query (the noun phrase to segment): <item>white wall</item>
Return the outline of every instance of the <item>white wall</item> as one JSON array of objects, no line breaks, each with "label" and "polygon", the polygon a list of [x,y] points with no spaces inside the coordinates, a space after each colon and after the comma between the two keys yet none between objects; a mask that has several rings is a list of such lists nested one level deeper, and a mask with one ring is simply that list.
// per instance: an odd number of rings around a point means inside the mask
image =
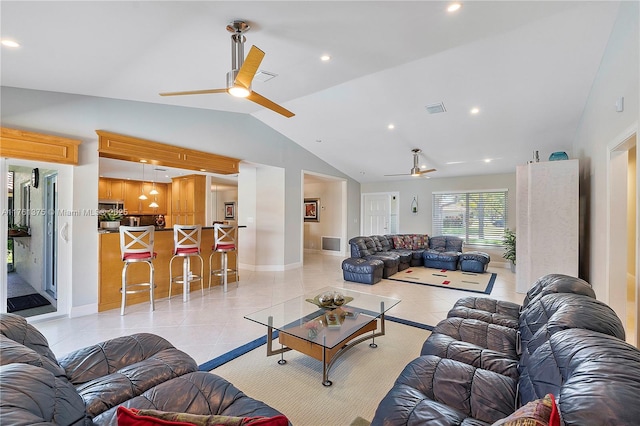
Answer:
[{"label": "white wall", "polygon": [[[606,284],[607,218],[607,145],[614,141],[630,128],[637,127],[640,120],[639,98],[640,52],[640,35],[639,31],[640,9],[638,2],[621,2],[618,17],[610,37],[601,65],[585,107],[573,145],[573,150],[580,160],[581,170],[581,217],[583,224],[581,239],[581,276],[591,283],[599,299],[608,303],[608,289]],[[624,96],[624,112],[616,112],[615,105],[617,98]],[[627,244],[624,240],[619,244]]]},{"label": "white wall", "polygon": [[[399,206],[398,233],[421,233],[432,234],[432,193],[440,191],[483,190],[490,189],[508,189],[508,219],[507,228],[515,229],[515,218],[516,180],[515,173],[478,176],[470,176],[451,178],[409,178],[405,180],[370,183],[361,185],[361,193],[390,192],[399,192]],[[417,196],[419,210],[417,214],[410,213],[411,203],[414,196]],[[349,238],[357,235],[349,235]]]}]

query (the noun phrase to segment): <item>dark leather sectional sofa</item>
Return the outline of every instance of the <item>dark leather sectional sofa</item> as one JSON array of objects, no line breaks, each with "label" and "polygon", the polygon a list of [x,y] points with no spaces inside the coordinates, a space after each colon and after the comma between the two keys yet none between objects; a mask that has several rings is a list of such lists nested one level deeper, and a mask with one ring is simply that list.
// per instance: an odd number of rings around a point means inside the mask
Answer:
[{"label": "dark leather sectional sofa", "polygon": [[199,372],[196,362],[185,353],[175,348],[163,338],[152,334],[144,333],[121,337],[78,350],[58,360],[50,349],[46,338],[23,318],[13,314],[0,314],[0,424],[5,425],[33,425],[37,424],[78,425],[117,425],[117,406],[205,415],[218,415],[238,417],[277,417],[280,413],[262,402],[249,397],[219,376],[205,372]]},{"label": "dark leather sectional sofa", "polygon": [[459,300],[426,340],[418,357],[408,364],[377,408],[372,426],[431,425],[489,425],[514,414],[516,409],[528,403],[538,402],[548,394],[554,395],[561,425],[637,425],[640,421],[640,350],[626,343],[623,325],[612,309],[596,299],[591,287],[586,281],[564,275],[552,274],[538,280],[527,294],[522,306],[481,297],[467,297]]},{"label": "dark leather sectional sofa", "polygon": [[388,278],[394,274],[410,267],[425,266],[442,269],[457,269],[459,256],[462,252],[463,240],[457,237],[443,236],[430,237],[425,234],[398,234],[391,235],[357,236],[349,240],[351,257],[343,261],[342,267],[345,280],[370,284],[374,284],[384,278]]}]

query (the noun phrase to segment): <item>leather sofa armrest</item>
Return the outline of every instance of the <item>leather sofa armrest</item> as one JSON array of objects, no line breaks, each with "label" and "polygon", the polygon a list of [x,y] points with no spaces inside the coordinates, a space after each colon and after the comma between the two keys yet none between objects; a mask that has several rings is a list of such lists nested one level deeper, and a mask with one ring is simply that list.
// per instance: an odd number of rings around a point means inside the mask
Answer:
[{"label": "leather sofa armrest", "polygon": [[[242,417],[262,416],[271,417],[282,414],[265,403],[248,396],[222,377],[206,372],[195,372],[181,376],[158,385],[139,396],[120,404],[128,408],[149,409],[205,415],[215,414],[220,415]],[[106,425],[117,425],[116,412],[117,407],[113,407],[93,419],[95,424]]]},{"label": "leather sofa armrest", "polygon": [[79,426],[90,425],[91,421],[86,417],[83,399],[76,393],[75,387],[63,377],[56,377],[49,371],[33,365],[17,363],[0,366],[0,417],[2,425],[70,425]]},{"label": "leather sofa armrest", "polygon": [[[70,353],[57,361],[65,369],[68,379],[75,385],[85,383],[113,373],[125,367],[135,364],[151,357],[162,351],[175,348],[168,341],[161,337],[150,333],[140,333],[104,341],[98,344],[80,349]],[[183,355],[189,359],[195,364],[197,363],[187,355]]]}]

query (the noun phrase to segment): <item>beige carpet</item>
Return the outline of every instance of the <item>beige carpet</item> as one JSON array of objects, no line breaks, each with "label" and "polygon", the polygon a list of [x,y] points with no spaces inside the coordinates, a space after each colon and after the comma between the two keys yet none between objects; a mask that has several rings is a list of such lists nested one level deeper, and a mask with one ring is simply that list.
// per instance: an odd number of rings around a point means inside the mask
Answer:
[{"label": "beige carpet", "polygon": [[[285,414],[294,426],[348,426],[357,420],[371,421],[378,404],[392,386],[395,380],[407,363],[418,357],[423,343],[430,333],[426,330],[386,320],[386,335],[376,338],[377,348],[369,347],[370,340],[365,341],[348,350],[333,365],[328,375],[333,384],[330,388],[322,385],[322,363],[293,350],[284,354],[287,364],[278,365],[279,355],[267,357],[264,345],[211,371],[225,378],[249,396],[264,402]],[[274,340],[274,349],[280,347]]]},{"label": "beige carpet", "polygon": [[475,292],[490,294],[496,278],[496,274],[487,272],[483,273],[478,273],[435,269],[419,266],[409,268],[399,272],[389,277],[390,280],[415,283]]}]

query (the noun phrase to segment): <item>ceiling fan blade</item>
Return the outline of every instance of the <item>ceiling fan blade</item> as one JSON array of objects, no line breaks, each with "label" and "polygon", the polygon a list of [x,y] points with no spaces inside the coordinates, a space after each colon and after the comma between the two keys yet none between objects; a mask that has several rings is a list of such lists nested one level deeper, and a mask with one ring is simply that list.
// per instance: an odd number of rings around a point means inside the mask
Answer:
[{"label": "ceiling fan blade", "polygon": [[295,114],[281,106],[266,98],[254,91],[253,90],[247,98],[247,99],[265,107],[288,118],[294,116]]},{"label": "ceiling fan blade", "polygon": [[434,172],[437,170],[435,169],[429,169],[427,170],[421,170],[419,173],[420,175],[425,174],[432,172]]},{"label": "ceiling fan blade", "polygon": [[261,50],[255,46],[252,46],[243,64],[240,68],[236,77],[235,82],[240,84],[247,88],[251,86],[252,81],[265,55],[265,53]]},{"label": "ceiling fan blade", "polygon": [[168,92],[160,93],[160,96],[166,96],[187,95],[201,94],[222,93],[226,93],[228,89],[207,89],[203,90],[188,91],[174,92]]},{"label": "ceiling fan blade", "polygon": [[409,176],[412,174],[408,174],[404,173],[405,174],[387,174],[383,176]]}]

